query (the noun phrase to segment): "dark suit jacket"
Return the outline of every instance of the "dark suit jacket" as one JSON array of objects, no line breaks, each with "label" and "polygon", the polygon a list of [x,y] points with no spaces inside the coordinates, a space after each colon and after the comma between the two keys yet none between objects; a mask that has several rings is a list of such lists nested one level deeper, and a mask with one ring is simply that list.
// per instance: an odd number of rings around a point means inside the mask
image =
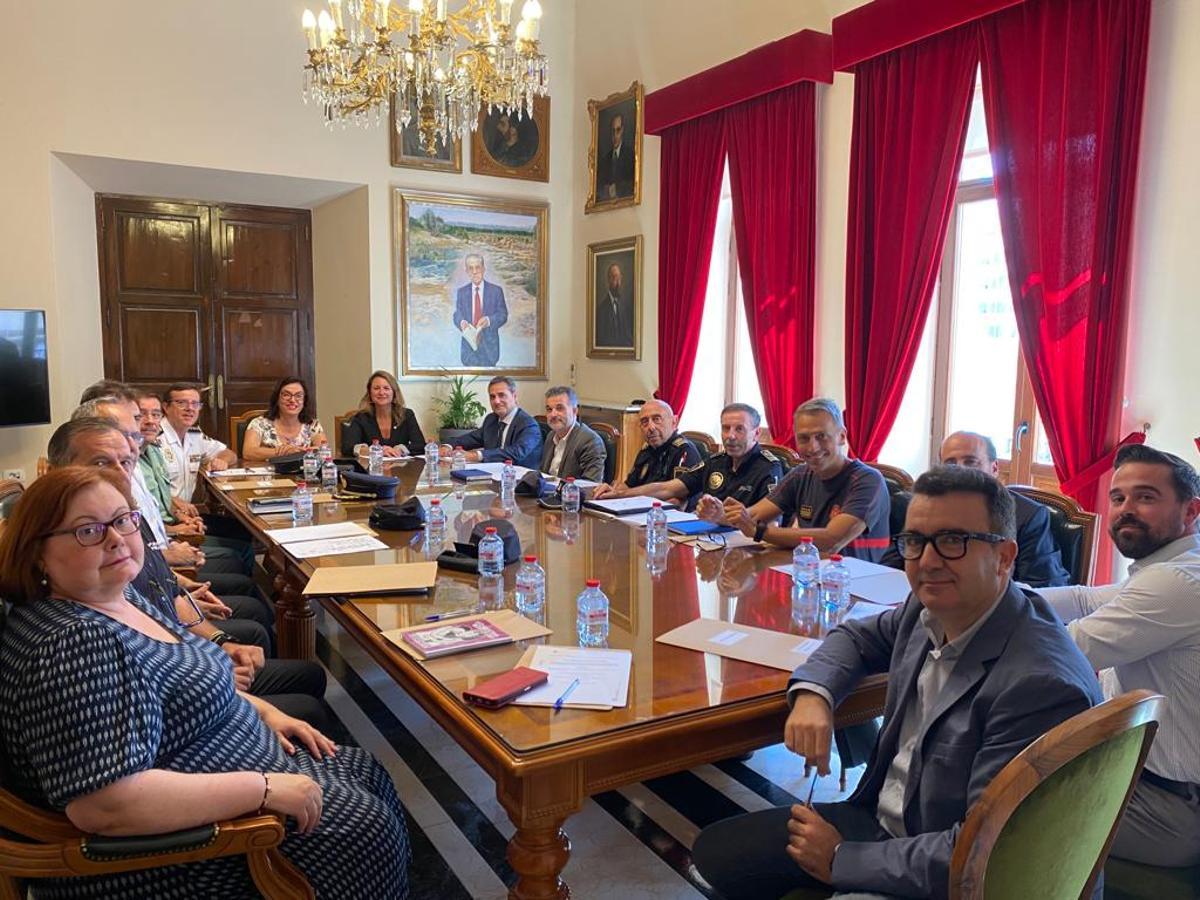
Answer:
[{"label": "dark suit jacket", "polygon": [[598,347],[634,347],[634,338],[633,308],[631,300],[623,294],[617,298],[615,314],[607,289],[596,301],[596,323],[595,342]]},{"label": "dark suit jacket", "polygon": [[615,198],[622,198],[632,196],[634,191],[634,148],[627,143],[622,143],[620,155],[615,157],[612,149],[605,153],[600,162],[597,174],[598,200],[613,199],[608,197],[607,188],[610,184],[615,186]]},{"label": "dark suit jacket", "polygon": [[[561,478],[573,477],[599,482],[604,481],[604,468],[606,457],[606,451],[602,437],[580,420],[576,425],[567,438],[561,469],[557,475]],[[548,473],[554,453],[555,445],[552,435],[547,437],[543,448],[540,467],[542,471]]]},{"label": "dark suit jacket", "polygon": [[[996,609],[963,651],[914,750],[905,790],[904,821],[908,836],[874,842],[843,842],[835,857],[832,886],[843,891],[856,890],[935,898],[947,898],[949,867],[956,836],[968,809],[1003,766],[1041,734],[1102,700],[1094,672],[1046,601],[1033,592],[1023,591],[1011,583]],[[915,697],[921,664],[933,646],[919,619],[923,606],[911,595],[906,603],[869,620],[852,620],[831,631],[818,651],[793,673],[793,679],[820,684],[840,703],[866,674],[889,673],[883,726],[864,776],[847,802],[862,806],[874,815],[888,768],[897,750],[902,716],[909,699]]]},{"label": "dark suit jacket", "polygon": [[1018,493],[1012,492],[1015,505],[1018,552],[1013,575],[1014,579],[1035,588],[1067,585],[1071,577],[1062,563],[1061,555],[1051,533],[1049,511],[1045,506]]},{"label": "dark suit jacket", "polygon": [[461,436],[456,443],[466,450],[483,449],[483,462],[502,462],[506,459],[512,459],[514,464],[526,468],[537,469],[541,460],[542,444],[541,431],[535,419],[522,409],[518,408],[508,431],[506,442],[502,446],[503,422],[493,413],[488,413],[480,427]]},{"label": "dark suit jacket", "polygon": [[[482,284],[482,315],[489,318],[489,325],[481,332],[478,349],[473,349],[464,337],[461,341],[461,361],[464,366],[483,367],[492,367],[498,364],[500,353],[499,328],[506,323],[508,314],[503,290],[496,284],[484,280]],[[461,331],[460,322],[473,323],[473,283],[469,282],[457,290],[453,322],[455,329]]]},{"label": "dark suit jacket", "polygon": [[405,408],[403,420],[399,423],[393,422],[391,432],[388,438],[382,438],[373,410],[359,410],[345,425],[345,440],[344,453],[349,454],[353,452],[353,448],[360,443],[370,445],[375,439],[385,446],[405,446],[413,454],[424,453],[425,439],[415,415],[410,408]]}]

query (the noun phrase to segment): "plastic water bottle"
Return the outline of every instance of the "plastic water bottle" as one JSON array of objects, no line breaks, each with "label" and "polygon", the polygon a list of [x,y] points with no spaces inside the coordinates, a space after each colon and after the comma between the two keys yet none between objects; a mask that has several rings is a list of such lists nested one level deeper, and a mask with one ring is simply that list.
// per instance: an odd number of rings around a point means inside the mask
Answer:
[{"label": "plastic water bottle", "polygon": [[328,443],[327,443],[320,446],[318,450],[321,462],[323,467],[325,462],[331,461],[333,457],[332,449]]},{"label": "plastic water bottle", "polygon": [[527,555],[516,575],[515,594],[515,605],[518,612],[524,615],[536,615],[541,612],[544,604],[545,584],[545,573],[534,555]]},{"label": "plastic water bottle", "polygon": [[500,496],[501,502],[505,504],[515,502],[515,494],[516,474],[512,459],[505,459],[501,474],[501,478],[500,483],[501,487]]},{"label": "plastic water bottle", "polygon": [[322,490],[329,493],[336,492],[338,485],[338,470],[331,457],[327,457],[324,461],[321,468],[321,482]]},{"label": "plastic water bottle", "polygon": [[842,561],[843,557],[838,554],[831,554],[829,562],[821,576],[821,588],[822,604],[832,620],[840,621],[840,618],[848,608],[850,600],[849,591],[849,573]]},{"label": "plastic water bottle", "polygon": [[490,575],[480,574],[478,581],[478,594],[479,598],[478,605],[480,610],[496,610],[504,608],[505,604],[504,579],[499,575]]},{"label": "plastic water bottle", "polygon": [[446,526],[446,517],[444,509],[442,508],[440,498],[435,497],[430,500],[430,507],[427,519],[427,524],[431,532],[435,531],[439,533],[444,533]]},{"label": "plastic water bottle", "polygon": [[[457,446],[453,449],[451,468],[451,472],[464,470],[467,464],[464,450],[461,446]],[[466,491],[466,481],[461,479],[452,479],[453,492],[456,499],[461,500],[464,498]]]},{"label": "plastic water bottle", "polygon": [[440,453],[439,446],[436,442],[431,440],[425,446],[425,471],[427,478],[428,484],[437,484],[439,477],[439,471]]},{"label": "plastic water bottle", "polygon": [[383,461],[384,455],[383,448],[378,439],[374,439],[371,444],[368,453],[368,473],[372,475],[381,475],[383,472]]},{"label": "plastic water bottle", "polygon": [[646,544],[648,554],[653,554],[658,548],[663,547],[668,543],[667,515],[660,501],[654,500],[646,517]]},{"label": "plastic water bottle", "polygon": [[800,538],[800,543],[795,547],[793,552],[792,569],[794,588],[799,590],[816,585],[820,582],[820,554],[811,537],[805,536]]},{"label": "plastic water bottle", "polygon": [[306,483],[312,486],[320,482],[320,470],[321,464],[320,457],[315,449],[310,449],[304,453],[303,462],[303,476]]},{"label": "plastic water bottle", "polygon": [[580,489],[575,483],[574,477],[567,477],[562,487],[561,498],[563,511],[569,513],[578,513],[580,509]]},{"label": "plastic water bottle", "polygon": [[292,494],[292,516],[294,524],[311,524],[313,517],[314,506],[312,494],[308,487],[307,483],[300,483]]},{"label": "plastic water bottle", "polygon": [[600,589],[600,580],[591,579],[586,582],[585,590],[577,596],[577,629],[580,646],[606,646],[609,630],[609,599]]},{"label": "plastic water bottle", "polygon": [[485,537],[479,542],[478,551],[478,570],[480,575],[501,575],[504,567],[504,549],[503,542],[496,532],[497,528],[490,526],[485,529]]}]

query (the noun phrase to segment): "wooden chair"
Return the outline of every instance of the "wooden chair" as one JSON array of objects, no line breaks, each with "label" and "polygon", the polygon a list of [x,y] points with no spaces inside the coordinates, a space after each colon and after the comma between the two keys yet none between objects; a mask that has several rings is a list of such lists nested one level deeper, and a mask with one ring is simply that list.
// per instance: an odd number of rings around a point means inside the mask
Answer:
[{"label": "wooden chair", "polygon": [[1051,521],[1050,527],[1052,535],[1061,555],[1063,564],[1069,573],[1073,584],[1089,584],[1093,574],[1097,547],[1096,534],[1099,524],[1099,516],[1085,510],[1073,499],[1060,494],[1025,485],[1010,485],[1009,489],[1049,508]]},{"label": "wooden chair", "polygon": [[721,445],[710,435],[701,431],[686,431],[681,432],[682,436],[689,439],[695,444],[701,455],[702,461],[706,461],[710,456],[720,451]]},{"label": "wooden chair", "polygon": [[232,446],[240,460],[242,458],[245,433],[250,421],[259,416],[266,414],[267,409],[253,409],[239,415],[231,414],[229,420],[229,434],[233,441]]},{"label": "wooden chair", "polygon": [[11,514],[13,508],[23,493],[24,487],[20,481],[15,479],[1,479],[0,484],[0,521],[7,519]]},{"label": "wooden chair", "polygon": [[614,479],[620,444],[620,430],[609,424],[600,422],[589,423],[589,426],[601,436],[605,446],[606,456],[604,468],[604,482],[610,484]]},{"label": "wooden chair", "polygon": [[541,433],[543,445],[547,439],[548,441],[551,431],[545,415],[540,414],[534,416],[535,421],[537,422]]},{"label": "wooden chair", "polygon": [[353,448],[346,446],[345,435],[346,426],[359,410],[357,407],[334,417],[334,450],[336,455],[344,457],[352,455]]},{"label": "wooden chair", "polygon": [[48,458],[44,456],[39,456],[36,465],[36,476],[40,477],[46,474],[50,468]]},{"label": "wooden chair", "polygon": [[799,454],[794,450],[781,445],[770,443],[760,441],[760,446],[764,449],[769,451],[777,457],[783,465],[785,473],[792,468],[801,464],[801,460]]},{"label": "wooden chair", "polygon": [[915,480],[908,472],[901,468],[885,464],[872,462],[866,464],[878,470],[889,484],[890,488],[894,483],[901,491],[912,492]]},{"label": "wooden chair", "polygon": [[951,861],[949,895],[952,900],[1020,900],[1032,897],[1089,898],[1099,876],[1122,815],[1135,786],[1157,728],[1157,717],[1163,697],[1143,689],[1126,693],[1063,722],[1029,745],[999,772],[971,808],[958,835]]}]

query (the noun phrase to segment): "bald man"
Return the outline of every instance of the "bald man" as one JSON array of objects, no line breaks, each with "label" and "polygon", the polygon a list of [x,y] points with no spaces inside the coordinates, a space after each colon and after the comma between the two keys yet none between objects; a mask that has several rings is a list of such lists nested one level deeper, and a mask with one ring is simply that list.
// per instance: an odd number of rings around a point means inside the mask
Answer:
[{"label": "bald man", "polygon": [[700,453],[692,442],[677,433],[677,419],[671,407],[661,400],[653,399],[643,404],[639,412],[639,423],[646,445],[636,456],[631,469],[623,481],[613,486],[618,489],[637,487],[649,483],[670,481],[680,469],[690,468],[700,463],[701,459]]},{"label": "bald man", "polygon": [[[1015,504],[1018,553],[1013,572],[1013,579],[1034,588],[1061,586],[1070,584],[1070,576],[1062,563],[1061,556],[1050,531],[1050,516],[1046,507],[1013,491]],[[994,443],[987,436],[967,431],[959,431],[948,436],[941,445],[939,458],[942,465],[957,465],[981,470],[996,478],[1000,472]]]}]

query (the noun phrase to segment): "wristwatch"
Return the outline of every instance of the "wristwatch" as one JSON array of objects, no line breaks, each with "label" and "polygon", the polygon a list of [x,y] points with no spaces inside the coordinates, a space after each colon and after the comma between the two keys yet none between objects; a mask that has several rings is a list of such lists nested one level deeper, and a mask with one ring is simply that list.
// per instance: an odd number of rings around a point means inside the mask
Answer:
[{"label": "wristwatch", "polygon": [[233,636],[223,631],[218,630],[210,636],[210,640],[219,647],[223,647],[225,643],[233,641]]},{"label": "wristwatch", "polygon": [[765,535],[768,525],[766,522],[759,522],[756,526],[754,534],[754,542],[761,542]]}]

